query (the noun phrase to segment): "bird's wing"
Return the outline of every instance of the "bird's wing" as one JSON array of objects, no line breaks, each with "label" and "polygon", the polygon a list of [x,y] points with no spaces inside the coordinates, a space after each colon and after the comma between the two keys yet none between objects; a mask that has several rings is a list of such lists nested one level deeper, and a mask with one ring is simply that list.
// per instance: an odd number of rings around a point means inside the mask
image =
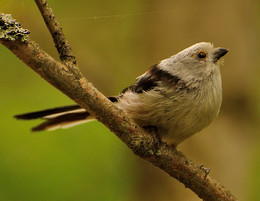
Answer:
[{"label": "bird's wing", "polygon": [[146,92],[158,86],[162,83],[164,83],[164,85],[171,87],[175,86],[180,80],[181,79],[177,76],[175,76],[166,71],[159,68],[157,64],[150,68],[143,74],[137,78],[136,82],[130,86],[126,88],[122,91],[122,94],[129,90],[130,90],[135,93],[141,93]]}]

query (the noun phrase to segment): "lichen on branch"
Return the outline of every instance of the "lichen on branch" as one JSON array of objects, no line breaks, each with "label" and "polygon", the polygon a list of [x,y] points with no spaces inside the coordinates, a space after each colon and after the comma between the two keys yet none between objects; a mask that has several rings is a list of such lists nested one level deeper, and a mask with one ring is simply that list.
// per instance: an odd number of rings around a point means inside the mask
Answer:
[{"label": "lichen on branch", "polygon": [[30,31],[27,29],[22,28],[20,23],[13,19],[11,14],[6,14],[0,13],[0,38],[3,39],[14,41],[16,40],[20,40],[23,42],[27,41],[28,37],[29,37]]}]

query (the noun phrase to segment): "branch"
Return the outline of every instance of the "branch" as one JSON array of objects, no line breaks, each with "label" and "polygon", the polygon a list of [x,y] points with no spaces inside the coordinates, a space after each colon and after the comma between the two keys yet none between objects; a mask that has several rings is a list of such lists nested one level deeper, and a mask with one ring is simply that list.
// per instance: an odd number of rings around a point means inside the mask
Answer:
[{"label": "branch", "polygon": [[13,20],[10,15],[0,14],[0,42],[26,64],[50,83],[80,105],[80,106],[88,111],[112,131],[137,155],[150,162],[181,182],[187,187],[194,191],[198,196],[204,200],[211,201],[221,201],[219,200],[232,201],[237,200],[229,191],[214,179],[207,175],[204,169],[185,157],[182,153],[170,147],[166,144],[162,142],[154,135],[148,134],[123,112],[112,103],[91,84],[86,79],[78,69],[71,69],[70,65],[67,66],[55,60],[43,50],[34,42],[28,37],[28,30],[22,29],[19,23]]},{"label": "branch", "polygon": [[55,44],[55,46],[60,56],[61,61],[66,65],[71,65],[71,67],[76,67],[77,61],[76,63],[76,58],[72,50],[69,42],[66,38],[63,32],[61,27],[56,19],[52,9],[51,9],[46,0],[35,0],[36,3],[38,7],[45,22],[46,26],[47,26]]}]

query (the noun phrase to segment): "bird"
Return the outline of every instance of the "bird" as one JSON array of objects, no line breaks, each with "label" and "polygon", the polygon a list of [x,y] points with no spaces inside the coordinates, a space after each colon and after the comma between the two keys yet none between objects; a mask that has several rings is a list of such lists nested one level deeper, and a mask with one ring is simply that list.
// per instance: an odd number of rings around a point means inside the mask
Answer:
[{"label": "bird", "polygon": [[[213,44],[209,42],[199,42],[166,59],[162,60],[148,69],[145,73],[136,78],[135,82],[131,85],[123,90],[119,95],[107,98],[125,112],[140,126],[144,128],[153,127],[161,140],[172,146],[176,146],[186,139],[205,128],[218,116],[222,101],[222,85],[220,67],[223,63],[222,57],[229,51],[227,48],[217,47],[215,48]],[[73,126],[91,121],[95,119],[89,112],[77,105],[71,105],[67,106],[59,107],[39,111],[16,115],[14,118],[28,120],[41,118],[46,121],[31,129],[33,131],[54,130],[60,128],[68,128]]]}]

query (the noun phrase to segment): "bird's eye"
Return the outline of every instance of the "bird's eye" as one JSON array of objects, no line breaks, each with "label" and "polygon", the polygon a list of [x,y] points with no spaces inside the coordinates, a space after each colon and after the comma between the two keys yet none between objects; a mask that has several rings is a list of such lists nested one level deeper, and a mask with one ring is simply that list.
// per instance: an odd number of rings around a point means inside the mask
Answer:
[{"label": "bird's eye", "polygon": [[201,58],[205,58],[207,56],[205,52],[203,51],[201,51],[198,53],[198,57]]}]

